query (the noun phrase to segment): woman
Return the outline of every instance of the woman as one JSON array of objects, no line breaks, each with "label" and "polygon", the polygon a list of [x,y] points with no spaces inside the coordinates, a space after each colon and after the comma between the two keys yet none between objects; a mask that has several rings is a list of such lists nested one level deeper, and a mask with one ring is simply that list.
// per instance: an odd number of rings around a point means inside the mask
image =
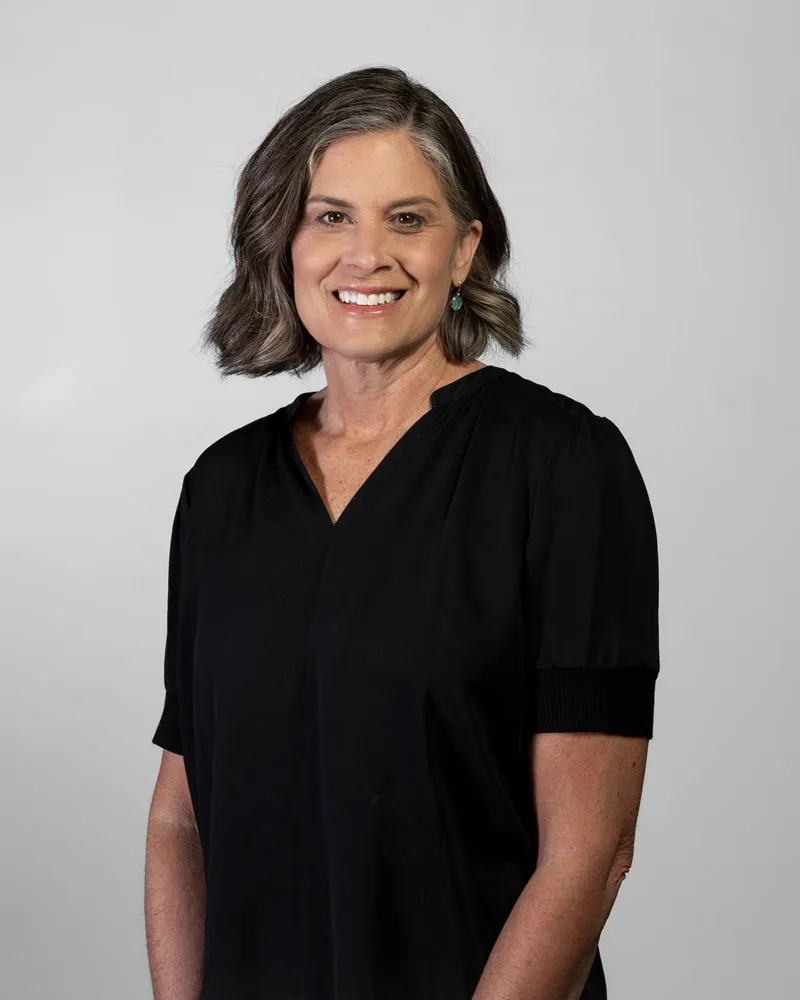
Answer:
[{"label": "woman", "polygon": [[246,164],[238,186],[232,233],[236,269],[206,332],[222,373],[258,376],[323,367],[327,383],[207,446],[184,477],[171,537],[164,710],[152,741],[164,750],[148,828],[147,933],[155,996],[232,1000],[497,1000],[607,997],[597,941],[631,860],[659,667],[656,531],[645,485],[621,431],[583,404],[478,358],[492,344],[517,357],[524,345],[517,301],[501,282],[509,251],[505,221],[464,128],[447,104],[395,68],[350,72],[322,86],[286,113]]}]

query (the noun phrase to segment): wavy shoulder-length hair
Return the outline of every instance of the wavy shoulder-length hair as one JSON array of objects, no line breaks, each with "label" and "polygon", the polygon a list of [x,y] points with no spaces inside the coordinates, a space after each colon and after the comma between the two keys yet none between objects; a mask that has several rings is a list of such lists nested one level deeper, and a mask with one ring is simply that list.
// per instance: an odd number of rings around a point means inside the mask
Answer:
[{"label": "wavy shoulder-length hair", "polygon": [[504,282],[511,254],[506,221],[467,132],[453,110],[433,92],[395,67],[372,67],[351,71],[326,82],[288,110],[278,121],[245,164],[238,179],[230,236],[234,271],[203,331],[202,347],[215,350],[217,369],[225,376],[235,374],[256,377],[289,371],[300,376],[318,367],[322,358],[320,346],[304,326],[295,307],[290,246],[302,215],[311,178],[326,149],[339,139],[366,133],[403,130],[411,137],[439,180],[460,235],[466,235],[474,218],[482,222],[482,236],[461,292],[463,306],[458,312],[444,306],[439,328],[441,349],[450,362],[463,365],[478,357],[493,343],[516,358],[526,346],[518,300]]}]

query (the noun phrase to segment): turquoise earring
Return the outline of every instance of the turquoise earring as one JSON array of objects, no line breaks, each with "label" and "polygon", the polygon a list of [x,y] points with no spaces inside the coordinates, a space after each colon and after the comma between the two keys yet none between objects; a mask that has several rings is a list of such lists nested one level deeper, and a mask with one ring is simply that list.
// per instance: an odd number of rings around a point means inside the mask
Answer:
[{"label": "turquoise earring", "polygon": [[451,299],[450,303],[450,307],[453,311],[457,311],[461,308],[463,303],[463,298],[459,295],[461,286],[460,284],[456,290],[455,296]]}]

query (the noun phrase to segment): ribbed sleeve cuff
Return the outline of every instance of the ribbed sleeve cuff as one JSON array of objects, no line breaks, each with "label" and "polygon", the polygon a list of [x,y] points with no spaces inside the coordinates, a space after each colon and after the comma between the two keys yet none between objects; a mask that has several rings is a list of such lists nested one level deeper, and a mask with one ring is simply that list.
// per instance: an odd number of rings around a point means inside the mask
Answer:
[{"label": "ribbed sleeve cuff", "polygon": [[176,754],[182,754],[182,745],[179,722],[178,703],[178,697],[176,692],[166,690],[165,699],[161,718],[151,742]]},{"label": "ribbed sleeve cuff", "polygon": [[546,668],[535,670],[532,675],[531,732],[603,732],[652,738],[653,734],[655,685],[658,671],[647,668]]}]

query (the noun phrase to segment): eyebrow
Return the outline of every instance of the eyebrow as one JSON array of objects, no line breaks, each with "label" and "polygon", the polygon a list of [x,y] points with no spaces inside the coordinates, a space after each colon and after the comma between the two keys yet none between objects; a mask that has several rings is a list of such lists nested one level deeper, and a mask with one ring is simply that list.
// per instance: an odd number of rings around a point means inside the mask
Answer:
[{"label": "eyebrow", "polygon": [[[409,205],[429,204],[438,208],[438,202],[434,199],[427,196],[411,196],[391,203],[386,206],[386,209],[394,209]],[[345,200],[326,195],[319,194],[310,196],[306,202],[307,205],[313,203],[324,203],[333,205],[340,208],[351,209],[355,206]]]}]

